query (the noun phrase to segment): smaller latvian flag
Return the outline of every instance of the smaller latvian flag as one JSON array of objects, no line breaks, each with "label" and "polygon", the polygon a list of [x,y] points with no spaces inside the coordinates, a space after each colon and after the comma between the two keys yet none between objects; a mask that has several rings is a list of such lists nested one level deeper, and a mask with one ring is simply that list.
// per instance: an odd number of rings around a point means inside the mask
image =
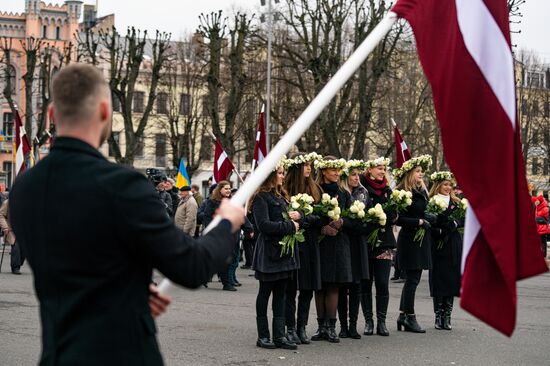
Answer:
[{"label": "smaller latvian flag", "polygon": [[396,156],[396,167],[399,168],[403,165],[403,163],[411,158],[411,154],[409,149],[407,145],[403,139],[398,128],[394,122],[394,134],[395,138]]},{"label": "smaller latvian flag", "polygon": [[226,153],[218,139],[216,139],[215,144],[215,151],[214,162],[213,177],[215,182],[219,182],[227,179],[230,174],[235,169],[233,164]]},{"label": "smaller latvian flag", "polygon": [[264,106],[262,105],[261,111],[259,115],[258,126],[254,148],[254,159],[252,165],[253,169],[262,161],[267,154],[266,133],[265,129],[264,114]]},{"label": "smaller latvian flag", "polygon": [[17,176],[27,168],[26,159],[31,151],[30,144],[20,117],[17,110],[15,116],[15,120],[16,134],[14,143],[15,159],[15,175]]},{"label": "smaller latvian flag", "polygon": [[182,187],[190,186],[191,181],[185,166],[184,158],[181,158],[176,181],[175,186],[179,189],[184,188]]}]

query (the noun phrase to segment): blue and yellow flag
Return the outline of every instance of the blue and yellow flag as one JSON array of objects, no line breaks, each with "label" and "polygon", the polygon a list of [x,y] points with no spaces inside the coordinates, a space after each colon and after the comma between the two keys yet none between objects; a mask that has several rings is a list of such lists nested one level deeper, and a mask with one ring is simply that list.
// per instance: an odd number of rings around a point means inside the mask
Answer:
[{"label": "blue and yellow flag", "polygon": [[181,158],[176,181],[176,187],[179,189],[186,186],[190,186],[191,182],[186,169],[184,160],[185,159]]}]

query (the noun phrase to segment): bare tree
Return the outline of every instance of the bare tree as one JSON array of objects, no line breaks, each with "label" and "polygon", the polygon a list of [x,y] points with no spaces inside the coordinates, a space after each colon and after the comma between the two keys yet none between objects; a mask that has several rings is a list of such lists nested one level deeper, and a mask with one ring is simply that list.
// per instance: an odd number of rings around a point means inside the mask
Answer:
[{"label": "bare tree", "polygon": [[[113,97],[120,103],[124,126],[125,150],[123,155],[119,143],[112,134],[108,141],[109,145],[117,162],[126,165],[133,165],[135,157],[141,146],[142,141],[157,94],[157,87],[163,74],[162,70],[168,59],[168,54],[170,34],[157,32],[154,39],[148,39],[146,31],[142,32],[132,27],[128,29],[125,36],[121,36],[114,27],[108,32],[99,31],[96,35],[91,29],[77,36],[78,48],[81,52],[80,59],[97,65],[104,61],[108,65],[109,83]],[[138,79],[145,80],[148,91],[147,99],[142,112],[138,115],[134,113],[133,106]]]}]

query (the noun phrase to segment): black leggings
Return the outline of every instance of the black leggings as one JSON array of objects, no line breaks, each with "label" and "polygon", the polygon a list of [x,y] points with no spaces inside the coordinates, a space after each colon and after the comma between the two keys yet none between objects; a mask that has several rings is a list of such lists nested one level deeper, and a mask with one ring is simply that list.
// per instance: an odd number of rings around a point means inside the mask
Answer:
[{"label": "black leggings", "polygon": [[272,292],[273,294],[272,305],[273,317],[284,317],[285,290],[287,282],[286,278],[281,280],[273,281],[260,281],[259,289],[256,301],[256,313],[257,317],[266,317],[269,299]]},{"label": "black leggings", "polygon": [[420,281],[422,273],[421,269],[417,270],[406,270],[406,280],[402,290],[400,305],[400,311],[406,314],[415,314],[414,308],[415,296],[416,289]]},{"label": "black leggings", "polygon": [[336,319],[338,300],[339,287],[343,284],[329,283],[322,283],[322,290],[315,291],[315,299],[317,314],[318,318],[327,319]]},{"label": "black leggings", "polygon": [[287,327],[296,328],[296,320],[299,326],[307,326],[309,314],[311,301],[313,297],[313,290],[299,290],[298,299],[298,307],[297,320],[296,317],[296,296],[298,292],[297,287],[297,282],[294,280],[289,282],[286,289],[285,304],[285,316],[286,320],[285,322]]},{"label": "black leggings", "polygon": [[369,261],[369,266],[370,278],[366,280],[361,280],[361,292],[363,293],[372,294],[372,285],[374,281],[377,296],[389,296],[389,280],[391,269],[392,264],[390,260],[378,259],[371,258]]},{"label": "black leggings", "polygon": [[[339,319],[341,324],[347,325],[348,315],[349,314],[349,318],[350,323],[356,323],[357,321],[360,301],[361,299],[361,283],[348,283],[341,287],[339,291],[338,300],[338,313]],[[349,312],[348,314],[348,303],[349,305]]]}]

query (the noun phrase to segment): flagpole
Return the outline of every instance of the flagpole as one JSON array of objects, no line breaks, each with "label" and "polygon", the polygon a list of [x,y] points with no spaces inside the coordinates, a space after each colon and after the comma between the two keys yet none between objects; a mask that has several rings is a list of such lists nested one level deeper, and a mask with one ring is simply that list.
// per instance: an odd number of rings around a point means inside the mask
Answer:
[{"label": "flagpole", "polygon": [[[286,154],[307,130],[336,94],[363,63],[368,56],[391,29],[398,16],[393,12],[389,12],[372,31],[309,105],[272,150],[268,154],[253,173],[231,199],[232,203],[242,207],[276,167],[281,157]],[[164,279],[158,288],[161,293],[167,294],[176,287],[168,279]],[[216,226],[222,219],[217,215],[202,233],[206,233]]]}]

